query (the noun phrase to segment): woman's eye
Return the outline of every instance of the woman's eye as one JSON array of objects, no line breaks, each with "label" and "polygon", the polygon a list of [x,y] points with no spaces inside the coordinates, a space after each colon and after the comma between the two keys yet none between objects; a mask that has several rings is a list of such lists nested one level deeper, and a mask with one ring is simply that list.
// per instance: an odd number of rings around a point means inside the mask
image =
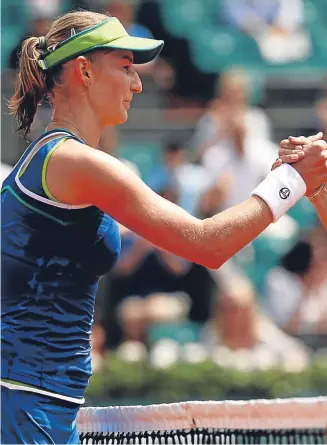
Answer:
[{"label": "woman's eye", "polygon": [[123,67],[125,71],[126,69],[126,72],[128,72],[130,68],[129,64],[128,66],[125,66]]}]

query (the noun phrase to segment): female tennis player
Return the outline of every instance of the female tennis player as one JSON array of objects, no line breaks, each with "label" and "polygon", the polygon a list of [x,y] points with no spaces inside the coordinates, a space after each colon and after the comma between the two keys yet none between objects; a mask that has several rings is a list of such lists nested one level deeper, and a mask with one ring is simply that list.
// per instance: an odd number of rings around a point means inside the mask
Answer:
[{"label": "female tennis player", "polygon": [[153,192],[123,164],[109,155],[96,149],[103,127],[125,123],[134,94],[141,93],[142,84],[132,65],[150,62],[159,54],[163,45],[162,41],[130,37],[117,18],[89,12],[71,12],[55,20],[45,37],[27,39],[23,45],[15,93],[9,105],[17,119],[19,130],[27,135],[40,101],[47,95],[53,106],[52,119],[45,133],[29,146],[3,185],[2,194],[2,418],[2,443],[79,443],[76,422],[78,408],[84,401],[84,392],[91,374],[90,337],[95,296],[99,278],[113,266],[120,252],[120,238],[117,221],[151,242],[177,255],[210,268],[217,268],[256,237],[271,223],[275,221],[306,193],[314,192],[318,186],[327,180],[326,157],[318,150],[309,146],[303,159],[292,166],[284,164],[272,171],[245,202],[206,220],[198,220]]}]

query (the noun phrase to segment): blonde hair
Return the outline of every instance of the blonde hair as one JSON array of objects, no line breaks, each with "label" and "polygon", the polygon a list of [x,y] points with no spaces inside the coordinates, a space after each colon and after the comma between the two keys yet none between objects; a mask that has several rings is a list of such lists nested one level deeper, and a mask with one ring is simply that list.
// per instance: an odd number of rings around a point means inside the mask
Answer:
[{"label": "blonde hair", "polygon": [[[47,95],[58,82],[61,74],[62,64],[49,71],[42,71],[38,64],[38,60],[42,57],[44,51],[40,44],[40,39],[36,37],[29,37],[23,43],[19,63],[19,68],[16,81],[15,92],[9,103],[9,110],[15,117],[18,123],[17,131],[21,131],[25,137],[30,130],[38,105]],[[70,37],[73,29],[77,33],[94,26],[109,18],[106,15],[88,11],[75,11],[64,14],[55,20],[50,27],[45,37],[46,47],[50,48],[54,47],[63,41]]]}]

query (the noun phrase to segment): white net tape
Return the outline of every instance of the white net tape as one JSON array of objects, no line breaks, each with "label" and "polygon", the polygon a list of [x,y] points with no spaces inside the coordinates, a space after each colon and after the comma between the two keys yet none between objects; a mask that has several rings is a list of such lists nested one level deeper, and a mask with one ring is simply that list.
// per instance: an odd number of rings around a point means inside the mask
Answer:
[{"label": "white net tape", "polygon": [[302,398],[265,400],[188,402],[143,406],[93,407],[80,409],[78,417],[78,427],[81,432],[125,432],[158,431],[179,429],[200,428],[247,429],[262,429],[327,428],[327,397],[317,397],[315,398]]}]

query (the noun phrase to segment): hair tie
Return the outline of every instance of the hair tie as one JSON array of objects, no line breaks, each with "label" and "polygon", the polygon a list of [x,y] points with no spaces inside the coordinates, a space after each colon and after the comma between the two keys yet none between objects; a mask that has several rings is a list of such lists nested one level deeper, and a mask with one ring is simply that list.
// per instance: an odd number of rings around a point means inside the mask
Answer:
[{"label": "hair tie", "polygon": [[47,53],[47,45],[45,36],[40,36],[38,40],[39,40],[39,45],[41,52],[41,54]]}]

